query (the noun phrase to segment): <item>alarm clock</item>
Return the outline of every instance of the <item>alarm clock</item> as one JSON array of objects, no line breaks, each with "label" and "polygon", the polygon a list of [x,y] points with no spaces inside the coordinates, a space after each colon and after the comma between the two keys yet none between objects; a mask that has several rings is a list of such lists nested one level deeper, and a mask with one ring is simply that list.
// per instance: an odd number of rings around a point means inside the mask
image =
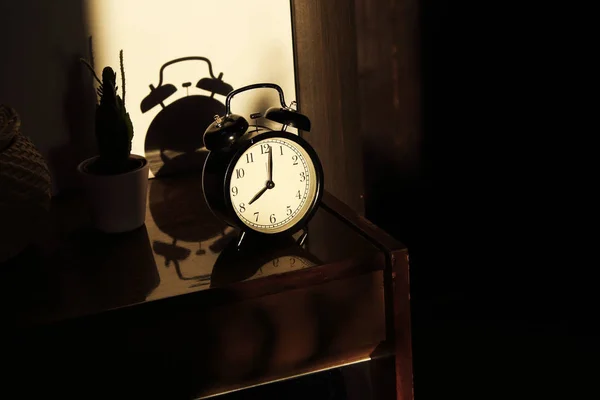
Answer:
[{"label": "alarm clock", "polygon": [[[270,83],[260,83],[243,87],[230,92],[225,99],[225,116],[215,116],[214,121],[204,132],[204,142],[209,153],[203,169],[203,189],[206,202],[214,214],[228,224],[240,230],[238,247],[247,233],[264,237],[290,234],[304,230],[300,243],[306,239],[307,230],[306,225],[318,208],[323,192],[324,179],[322,166],[317,154],[310,144],[298,135],[285,131],[289,125],[303,131],[310,131],[310,119],[286,105],[283,91],[280,86]],[[245,118],[231,113],[231,101],[238,93],[261,88],[277,89],[281,105],[269,108],[264,115],[266,119],[282,124],[280,131],[257,125],[251,126]],[[263,117],[257,113],[252,118]]]}]

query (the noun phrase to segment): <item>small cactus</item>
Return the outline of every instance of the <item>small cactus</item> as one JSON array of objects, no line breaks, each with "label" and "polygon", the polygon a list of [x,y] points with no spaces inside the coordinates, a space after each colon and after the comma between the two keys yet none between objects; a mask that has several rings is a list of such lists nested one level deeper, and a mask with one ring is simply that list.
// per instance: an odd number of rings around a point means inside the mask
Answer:
[{"label": "small cactus", "polygon": [[102,80],[99,79],[90,63],[83,59],[80,61],[89,68],[99,85],[97,92],[99,98],[96,106],[95,119],[95,132],[99,153],[99,158],[97,168],[104,173],[111,174],[126,172],[130,165],[129,158],[131,150],[131,143],[133,136],[133,125],[125,105],[125,81],[123,61],[123,51],[120,50],[120,65],[122,81],[122,97],[117,94],[116,74],[111,67],[105,67],[102,72]]}]

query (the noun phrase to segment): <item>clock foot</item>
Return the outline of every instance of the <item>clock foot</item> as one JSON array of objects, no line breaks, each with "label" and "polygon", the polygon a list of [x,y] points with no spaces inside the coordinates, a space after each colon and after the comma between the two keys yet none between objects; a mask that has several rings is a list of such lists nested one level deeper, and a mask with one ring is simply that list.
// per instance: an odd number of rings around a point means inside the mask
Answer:
[{"label": "clock foot", "polygon": [[303,232],[296,242],[300,247],[303,247],[308,236],[308,227],[304,227],[306,228],[303,228]]},{"label": "clock foot", "polygon": [[237,245],[237,249],[239,250],[243,241],[245,237],[246,233],[245,231],[241,231],[240,236],[239,234]]}]

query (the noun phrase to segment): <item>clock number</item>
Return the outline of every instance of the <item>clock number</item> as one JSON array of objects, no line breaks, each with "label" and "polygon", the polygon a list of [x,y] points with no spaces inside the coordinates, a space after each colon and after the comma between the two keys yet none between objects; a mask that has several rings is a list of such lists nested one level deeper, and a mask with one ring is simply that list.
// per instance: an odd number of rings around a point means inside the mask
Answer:
[{"label": "clock number", "polygon": [[255,222],[258,222],[259,216],[259,212],[255,212],[254,214],[256,217]]},{"label": "clock number", "polygon": [[238,168],[240,169],[236,169],[236,178],[239,179],[243,178],[245,174],[245,172],[243,168]]},{"label": "clock number", "polygon": [[232,191],[233,197],[234,197],[238,195],[238,188],[235,186],[231,188],[231,193]]},{"label": "clock number", "polygon": [[277,222],[276,221],[276,219],[275,214],[271,214],[270,218],[270,222],[273,223]]},{"label": "clock number", "polygon": [[295,197],[298,197],[296,198],[301,199],[301,194],[299,189]]},{"label": "clock number", "polygon": [[270,150],[271,146],[267,144],[263,144],[262,146],[261,144],[261,154],[268,154]]},{"label": "clock number", "polygon": [[277,258],[273,260],[272,259],[272,263],[274,267],[278,267],[279,265],[279,259]]},{"label": "clock number", "polygon": [[296,155],[295,154],[292,158],[293,162],[294,160],[293,165],[298,165],[298,156]]},{"label": "clock number", "polygon": [[253,154],[251,153],[247,153],[246,155],[246,159],[247,163],[251,163],[254,162],[253,158]]},{"label": "clock number", "polygon": [[290,267],[293,267],[296,261],[296,259],[294,258],[290,258]]},{"label": "clock number", "polygon": [[240,211],[241,213],[245,212],[246,208],[244,203],[240,203],[239,205]]},{"label": "clock number", "polygon": [[283,155],[283,146],[280,145],[280,155]]},{"label": "clock number", "polygon": [[300,182],[304,182],[306,180],[306,176],[305,172],[300,172]]},{"label": "clock number", "polygon": [[293,214],[292,213],[291,206],[288,205],[286,210],[286,214],[289,216]]}]

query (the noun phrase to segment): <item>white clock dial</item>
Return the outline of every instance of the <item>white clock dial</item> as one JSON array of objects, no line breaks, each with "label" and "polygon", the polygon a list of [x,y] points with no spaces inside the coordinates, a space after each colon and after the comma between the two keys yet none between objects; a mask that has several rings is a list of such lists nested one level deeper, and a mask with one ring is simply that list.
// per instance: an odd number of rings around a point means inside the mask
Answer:
[{"label": "white clock dial", "polygon": [[254,230],[266,233],[276,233],[284,231],[294,225],[306,215],[316,195],[317,184],[314,164],[304,148],[295,142],[286,138],[275,137],[262,140],[254,144],[243,153],[237,162],[232,172],[229,190],[232,205],[239,219],[246,225]]}]

